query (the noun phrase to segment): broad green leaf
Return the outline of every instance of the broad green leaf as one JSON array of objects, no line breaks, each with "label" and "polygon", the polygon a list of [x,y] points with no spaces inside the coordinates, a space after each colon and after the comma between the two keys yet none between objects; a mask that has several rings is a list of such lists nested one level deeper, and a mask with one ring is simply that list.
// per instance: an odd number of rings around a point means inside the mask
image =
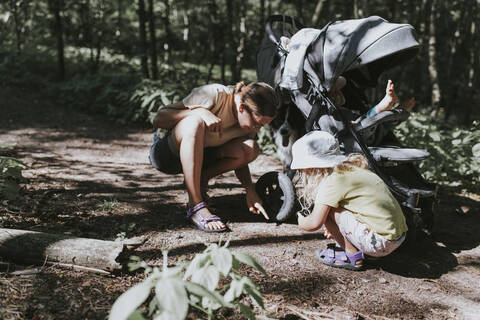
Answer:
[{"label": "broad green leaf", "polygon": [[166,97],[166,93],[164,92],[160,92],[162,93],[160,97],[163,104],[163,105],[167,105],[171,103],[171,101]]},{"label": "broad green leaf", "polygon": [[188,310],[188,297],[184,286],[184,282],[177,278],[163,278],[158,281],[155,288],[156,298],[159,306],[162,311],[162,313],[169,314],[171,320],[182,320],[186,317]]},{"label": "broad green leaf", "polygon": [[206,252],[211,252],[217,250],[219,246],[215,243],[210,243],[212,244],[209,244],[205,251]]},{"label": "broad green leaf", "polygon": [[256,318],[252,310],[249,306],[246,306],[246,305],[239,302],[238,301],[237,305],[242,313],[247,317],[247,319],[251,320],[255,320]]},{"label": "broad green leaf", "polygon": [[125,292],[121,295],[117,299],[113,305],[109,316],[109,320],[120,320],[127,319],[131,313],[135,311],[147,298],[150,294],[152,286],[152,278],[150,277],[144,281],[130,288]]},{"label": "broad green leaf", "polygon": [[[177,317],[174,313],[167,311],[163,310],[165,311],[158,312],[153,319],[154,320],[173,320],[178,319]],[[184,320],[184,318],[180,319],[183,320]]]},{"label": "broad green leaf", "polygon": [[215,266],[211,265],[209,265],[205,267],[197,270],[192,276],[191,281],[202,285],[210,290],[215,290],[215,289],[218,285],[220,274],[218,270]]},{"label": "broad green leaf", "polygon": [[177,266],[169,268],[162,272],[162,277],[167,278],[174,277],[180,275],[183,268],[182,266]]},{"label": "broad green leaf", "polygon": [[233,279],[228,290],[227,291],[224,296],[225,301],[230,302],[231,302],[237,298],[243,293],[244,285],[244,281],[242,280]]},{"label": "broad green leaf", "polygon": [[453,140],[452,141],[452,145],[457,146],[458,145],[463,141],[460,139],[455,139]]},{"label": "broad green leaf", "polygon": [[160,97],[161,93],[157,92],[155,93],[154,93],[149,96],[142,102],[141,109],[145,109],[148,105],[148,111],[152,111],[152,110],[155,105],[155,100],[159,95]]},{"label": "broad green leaf", "polygon": [[205,309],[217,310],[218,309],[221,307],[221,304],[220,304],[214,300],[211,300],[207,297],[203,297],[202,300],[202,307]]},{"label": "broad green leaf", "polygon": [[184,280],[188,279],[189,277],[193,275],[194,272],[201,268],[209,262],[210,256],[206,253],[200,253],[202,254],[197,254],[188,266],[184,276]]},{"label": "broad green leaf", "polygon": [[472,148],[472,152],[473,156],[480,159],[480,143],[475,144]]},{"label": "broad green leaf", "polygon": [[252,267],[256,269],[262,273],[263,275],[267,276],[267,274],[265,270],[263,268],[254,258],[247,254],[239,252],[233,252],[233,256],[239,261]]},{"label": "broad green leaf", "polygon": [[263,299],[260,292],[255,288],[249,286],[245,286],[244,288],[245,290],[251,298],[253,298],[256,303],[261,307],[264,309]]},{"label": "broad green leaf", "polygon": [[142,311],[137,309],[137,311],[136,309],[133,313],[132,312],[128,318],[128,320],[145,320],[145,317],[143,317]]},{"label": "broad green leaf", "polygon": [[223,247],[222,247],[220,248],[219,248],[215,251],[211,253],[211,258],[213,263],[224,276],[227,276],[230,271],[232,267],[232,255],[229,250]]},{"label": "broad green leaf", "polygon": [[237,260],[233,255],[232,264],[232,269],[237,270],[241,269],[240,268],[240,264],[239,260]]},{"label": "broad green leaf", "polygon": [[148,316],[151,317],[158,308],[159,308],[157,299],[151,299],[150,304],[149,302],[148,312]]},{"label": "broad green leaf", "polygon": [[224,307],[232,308],[234,306],[233,305],[225,301],[224,300],[222,296],[217,292],[209,290],[203,286],[199,284],[188,281],[185,281],[185,286],[188,292],[198,297],[207,297],[211,300],[216,302],[220,304]]},{"label": "broad green leaf", "polygon": [[431,137],[433,141],[439,142],[441,140],[441,136],[439,132],[434,131],[429,133],[430,139]]}]

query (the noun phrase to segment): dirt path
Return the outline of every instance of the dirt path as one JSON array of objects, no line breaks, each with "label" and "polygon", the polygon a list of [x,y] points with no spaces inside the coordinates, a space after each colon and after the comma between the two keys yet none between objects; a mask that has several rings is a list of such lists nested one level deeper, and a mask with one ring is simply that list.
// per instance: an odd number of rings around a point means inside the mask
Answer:
[{"label": "dirt path", "polygon": [[[25,201],[9,204],[2,214],[0,226],[111,240],[121,237],[143,237],[147,241],[137,251],[138,255],[150,264],[160,264],[163,249],[169,248],[172,265],[181,255],[191,256],[204,248],[203,243],[231,239],[231,249],[251,253],[264,267],[271,277],[263,278],[256,273],[250,274],[261,286],[266,301],[266,311],[258,311],[259,318],[266,316],[283,319],[356,318],[409,318],[444,319],[448,318],[473,319],[480,314],[480,234],[476,229],[480,224],[479,195],[457,195],[441,190],[433,241],[420,243],[416,251],[403,251],[386,258],[369,262],[365,271],[355,272],[330,268],[319,263],[314,256],[315,248],[325,248],[328,242],[320,233],[301,232],[294,223],[276,225],[246,212],[243,192],[233,174],[227,174],[211,182],[209,193],[213,201],[213,208],[228,224],[232,231],[224,235],[206,234],[195,229],[184,220],[185,195],[182,175],[168,176],[155,171],[148,163],[147,155],[152,132],[146,129],[130,129],[99,118],[40,102],[32,93],[18,98],[7,89],[1,89],[0,141],[16,143],[16,156],[29,165],[24,175],[31,180],[23,192]],[[0,274],[0,319],[103,319],[117,296],[127,288],[140,280],[141,275],[103,276],[51,267],[33,275],[22,277],[8,275],[3,264]],[[280,169],[278,160],[261,155],[250,167],[255,179],[266,172]]]}]

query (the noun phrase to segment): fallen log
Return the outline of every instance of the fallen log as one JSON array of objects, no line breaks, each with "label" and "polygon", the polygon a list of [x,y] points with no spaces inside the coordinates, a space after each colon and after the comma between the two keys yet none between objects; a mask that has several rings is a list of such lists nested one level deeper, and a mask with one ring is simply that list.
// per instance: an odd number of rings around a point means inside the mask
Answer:
[{"label": "fallen log", "polygon": [[18,263],[39,264],[53,264],[84,267],[88,268],[104,270],[108,272],[120,270],[125,266],[132,249],[141,245],[141,242],[119,242],[75,237],[71,236],[30,231],[14,229],[10,229],[0,228],[0,256],[7,260]]}]

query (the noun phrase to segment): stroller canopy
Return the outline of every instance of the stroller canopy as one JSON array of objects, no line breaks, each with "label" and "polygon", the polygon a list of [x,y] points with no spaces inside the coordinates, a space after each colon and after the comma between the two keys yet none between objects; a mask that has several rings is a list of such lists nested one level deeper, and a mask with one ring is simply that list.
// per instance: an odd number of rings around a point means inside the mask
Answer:
[{"label": "stroller canopy", "polygon": [[411,25],[390,23],[381,17],[373,16],[366,18],[332,22],[322,29],[319,36],[312,44],[307,58],[320,79],[321,85],[329,92],[338,77],[343,74],[348,74],[359,86],[375,86],[379,75],[384,71],[400,64],[414,57],[418,53],[419,45],[413,34],[414,30]]}]

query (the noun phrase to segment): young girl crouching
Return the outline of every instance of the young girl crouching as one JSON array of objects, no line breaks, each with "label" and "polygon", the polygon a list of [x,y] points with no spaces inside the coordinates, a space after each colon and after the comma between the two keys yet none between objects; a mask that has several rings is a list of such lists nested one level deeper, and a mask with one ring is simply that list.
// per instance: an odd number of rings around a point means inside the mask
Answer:
[{"label": "young girl crouching", "polygon": [[311,131],[295,142],[292,148],[293,160],[290,168],[299,170],[303,180],[304,188],[300,197],[303,208],[310,208],[313,203],[313,211],[306,217],[298,213],[298,223],[300,228],[309,231],[316,231],[324,225],[326,237],[335,239],[338,246],[330,245],[326,250],[317,250],[317,256],[322,263],[330,266],[356,270],[360,269],[363,264],[364,254],[369,256],[380,257],[390,254],[403,243],[407,229],[406,221],[399,204],[380,177],[368,170],[367,160],[360,154],[346,156],[341,153],[336,139],[329,133],[322,131]]}]

